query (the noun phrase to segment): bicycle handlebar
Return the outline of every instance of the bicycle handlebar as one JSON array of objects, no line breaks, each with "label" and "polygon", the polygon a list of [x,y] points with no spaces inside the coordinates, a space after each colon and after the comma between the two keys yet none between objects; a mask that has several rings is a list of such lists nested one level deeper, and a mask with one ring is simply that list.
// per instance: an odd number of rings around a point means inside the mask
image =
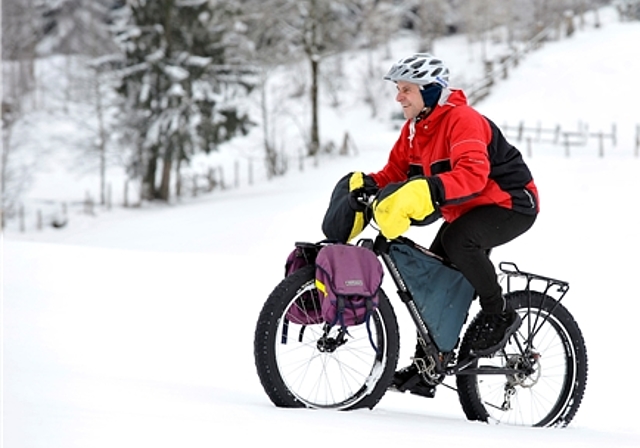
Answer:
[{"label": "bicycle handlebar", "polygon": [[368,194],[367,192],[363,191],[355,198],[357,202],[363,205],[368,208],[372,208],[374,200],[375,200],[376,196],[376,194]]}]

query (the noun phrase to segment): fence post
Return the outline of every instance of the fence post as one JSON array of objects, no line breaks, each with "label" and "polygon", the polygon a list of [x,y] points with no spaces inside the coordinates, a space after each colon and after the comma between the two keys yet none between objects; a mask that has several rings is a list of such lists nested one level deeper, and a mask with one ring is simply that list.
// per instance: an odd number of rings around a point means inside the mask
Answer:
[{"label": "fence post", "polygon": [[175,196],[179,201],[182,197],[182,191],[183,177],[178,166],[176,166],[176,170],[175,177],[176,175],[175,184]]},{"label": "fence post", "polygon": [[86,195],[84,203],[84,212],[87,214],[92,215],[94,214],[93,205],[93,199],[92,199],[89,191],[86,191]]},{"label": "fence post", "polygon": [[19,210],[18,215],[19,213],[19,228],[21,233],[24,233],[26,228],[25,223],[25,216],[24,205],[20,204]]},{"label": "fence post", "polygon": [[519,124],[518,131],[518,142],[522,141],[523,134],[524,130],[524,123],[522,120]]},{"label": "fence post", "polygon": [[239,162],[240,161],[236,160],[234,162],[234,184],[235,188],[238,188],[239,186],[240,169]]},{"label": "fence post", "polygon": [[599,143],[599,155],[600,157],[604,157],[604,135],[602,131],[600,131],[599,135],[598,133]]},{"label": "fence post", "polygon": [[348,155],[348,145],[349,135],[347,131],[345,131],[343,138],[342,144],[339,151],[339,155],[344,156]]},{"label": "fence post", "polygon": [[253,185],[253,160],[254,159],[250,158],[248,160],[248,181],[249,185]]},{"label": "fence post", "polygon": [[39,209],[37,211],[37,230],[39,230],[39,231],[43,229],[43,220],[42,211],[43,210]]},{"label": "fence post", "polygon": [[527,154],[530,159],[532,156],[532,141],[531,137],[527,137]]},{"label": "fence post", "polygon": [[487,60],[484,62],[485,66],[485,77],[487,81],[487,87],[491,87],[494,83],[493,74],[493,63],[491,60]]},{"label": "fence post", "polygon": [[564,134],[563,132],[564,137],[565,149],[565,155],[566,157],[570,157],[570,149],[569,138],[569,134],[565,132]]},{"label": "fence post", "polygon": [[221,189],[223,189],[224,190],[226,188],[224,180],[224,170],[222,165],[220,165],[219,168],[219,182]]}]

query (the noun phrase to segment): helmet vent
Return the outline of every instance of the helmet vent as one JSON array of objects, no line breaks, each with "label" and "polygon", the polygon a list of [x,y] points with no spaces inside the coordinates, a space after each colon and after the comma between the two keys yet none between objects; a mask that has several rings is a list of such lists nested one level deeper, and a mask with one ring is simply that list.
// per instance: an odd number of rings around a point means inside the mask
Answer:
[{"label": "helmet vent", "polygon": [[441,86],[446,87],[449,81],[449,71],[441,59],[436,58],[432,55],[427,53],[417,53],[400,60],[392,66],[388,73],[383,78],[395,82],[404,81],[413,83],[422,86],[434,83],[440,84]]}]

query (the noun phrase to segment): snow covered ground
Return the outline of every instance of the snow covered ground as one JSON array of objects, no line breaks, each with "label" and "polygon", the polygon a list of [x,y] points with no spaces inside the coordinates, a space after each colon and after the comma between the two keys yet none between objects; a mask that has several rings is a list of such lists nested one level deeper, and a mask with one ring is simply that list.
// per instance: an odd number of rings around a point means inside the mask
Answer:
[{"label": "snow covered ground", "polygon": [[[467,423],[453,391],[440,387],[435,399],[388,393],[373,411],[340,412],[278,409],[271,404],[261,388],[254,368],[252,348],[254,325],[263,301],[282,276],[284,260],[295,240],[321,240],[320,224],[334,182],[347,171],[379,169],[396,137],[396,131],[380,120],[370,120],[364,107],[350,107],[339,116],[326,114],[324,128],[333,129],[337,140],[347,128],[359,148],[359,156],[328,159],[279,179],[184,201],[181,205],[147,207],[142,210],[115,208],[96,217],[73,214],[66,229],[22,233],[10,228],[3,236],[3,441],[5,447],[188,447],[276,445],[286,447],[341,445],[385,446],[437,445],[485,447],[520,446],[639,447],[640,437],[634,406],[640,399],[635,382],[635,320],[640,311],[637,288],[640,217],[634,207],[640,190],[640,159],[633,156],[640,90],[638,86],[640,23],[609,20],[599,29],[579,32],[572,39],[553,42],[531,55],[477,107],[498,123],[537,122],[572,127],[579,121],[588,122],[592,131],[607,130],[616,122],[619,138],[616,146],[607,145],[604,158],[599,158],[597,141],[572,149],[571,157],[565,157],[563,147],[533,142],[533,155],[527,158],[542,195],[542,213],[531,232],[494,252],[494,259],[514,261],[523,269],[567,280],[572,284],[565,303],[582,328],[587,344],[590,366],[585,401],[568,429],[535,429]],[[402,363],[408,362],[415,334],[400,303],[395,302],[402,330]],[[411,238],[428,243],[437,228],[433,226],[409,231]],[[393,86],[380,92],[393,107]]]}]

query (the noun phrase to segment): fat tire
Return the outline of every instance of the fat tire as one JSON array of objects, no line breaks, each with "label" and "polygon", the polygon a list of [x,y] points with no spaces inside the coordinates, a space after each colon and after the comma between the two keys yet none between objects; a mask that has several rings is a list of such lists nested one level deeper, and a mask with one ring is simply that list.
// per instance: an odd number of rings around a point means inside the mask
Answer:
[{"label": "fat tire", "polygon": [[[566,362],[562,384],[556,401],[546,415],[527,423],[511,421],[506,417],[496,418],[495,406],[487,405],[485,397],[481,396],[479,382],[489,378],[485,375],[458,375],[456,379],[459,400],[465,414],[469,420],[486,422],[492,420],[514,424],[523,424],[536,427],[565,427],[571,422],[580,407],[585,391],[588,372],[588,365],[586,348],[583,336],[575,320],[566,308],[550,296],[534,291],[515,291],[504,296],[522,316],[524,322],[517,333],[510,340],[518,339],[523,340],[528,337],[527,311],[530,305],[530,316],[541,312],[548,315],[552,322],[548,322],[544,325],[553,325],[553,331],[557,331],[563,345]],[[460,350],[460,359],[464,359],[470,353],[471,335],[475,332],[470,330],[477,319],[477,315],[465,333]],[[493,355],[496,360],[507,353],[510,345],[504,351],[500,351]],[[545,359],[542,351],[540,360],[542,370]],[[471,367],[478,367],[478,360]],[[529,388],[533,391],[537,384]]]},{"label": "fat tire", "polygon": [[256,326],[254,340],[254,357],[256,370],[263,388],[275,406],[287,408],[334,408],[344,410],[364,408],[372,409],[380,400],[391,383],[397,365],[399,349],[399,331],[395,313],[384,291],[380,290],[378,307],[371,319],[370,325],[384,326],[385,340],[378,339],[379,358],[384,360],[381,367],[383,373],[377,372],[375,379],[368,379],[377,383],[368,385],[369,392],[334,404],[318,405],[312,402],[301,400],[287,385],[282,376],[278,365],[276,344],[281,343],[277,340],[280,326],[284,319],[288,308],[303,287],[309,288],[315,278],[315,266],[305,266],[284,279],[268,297],[260,313]]}]

